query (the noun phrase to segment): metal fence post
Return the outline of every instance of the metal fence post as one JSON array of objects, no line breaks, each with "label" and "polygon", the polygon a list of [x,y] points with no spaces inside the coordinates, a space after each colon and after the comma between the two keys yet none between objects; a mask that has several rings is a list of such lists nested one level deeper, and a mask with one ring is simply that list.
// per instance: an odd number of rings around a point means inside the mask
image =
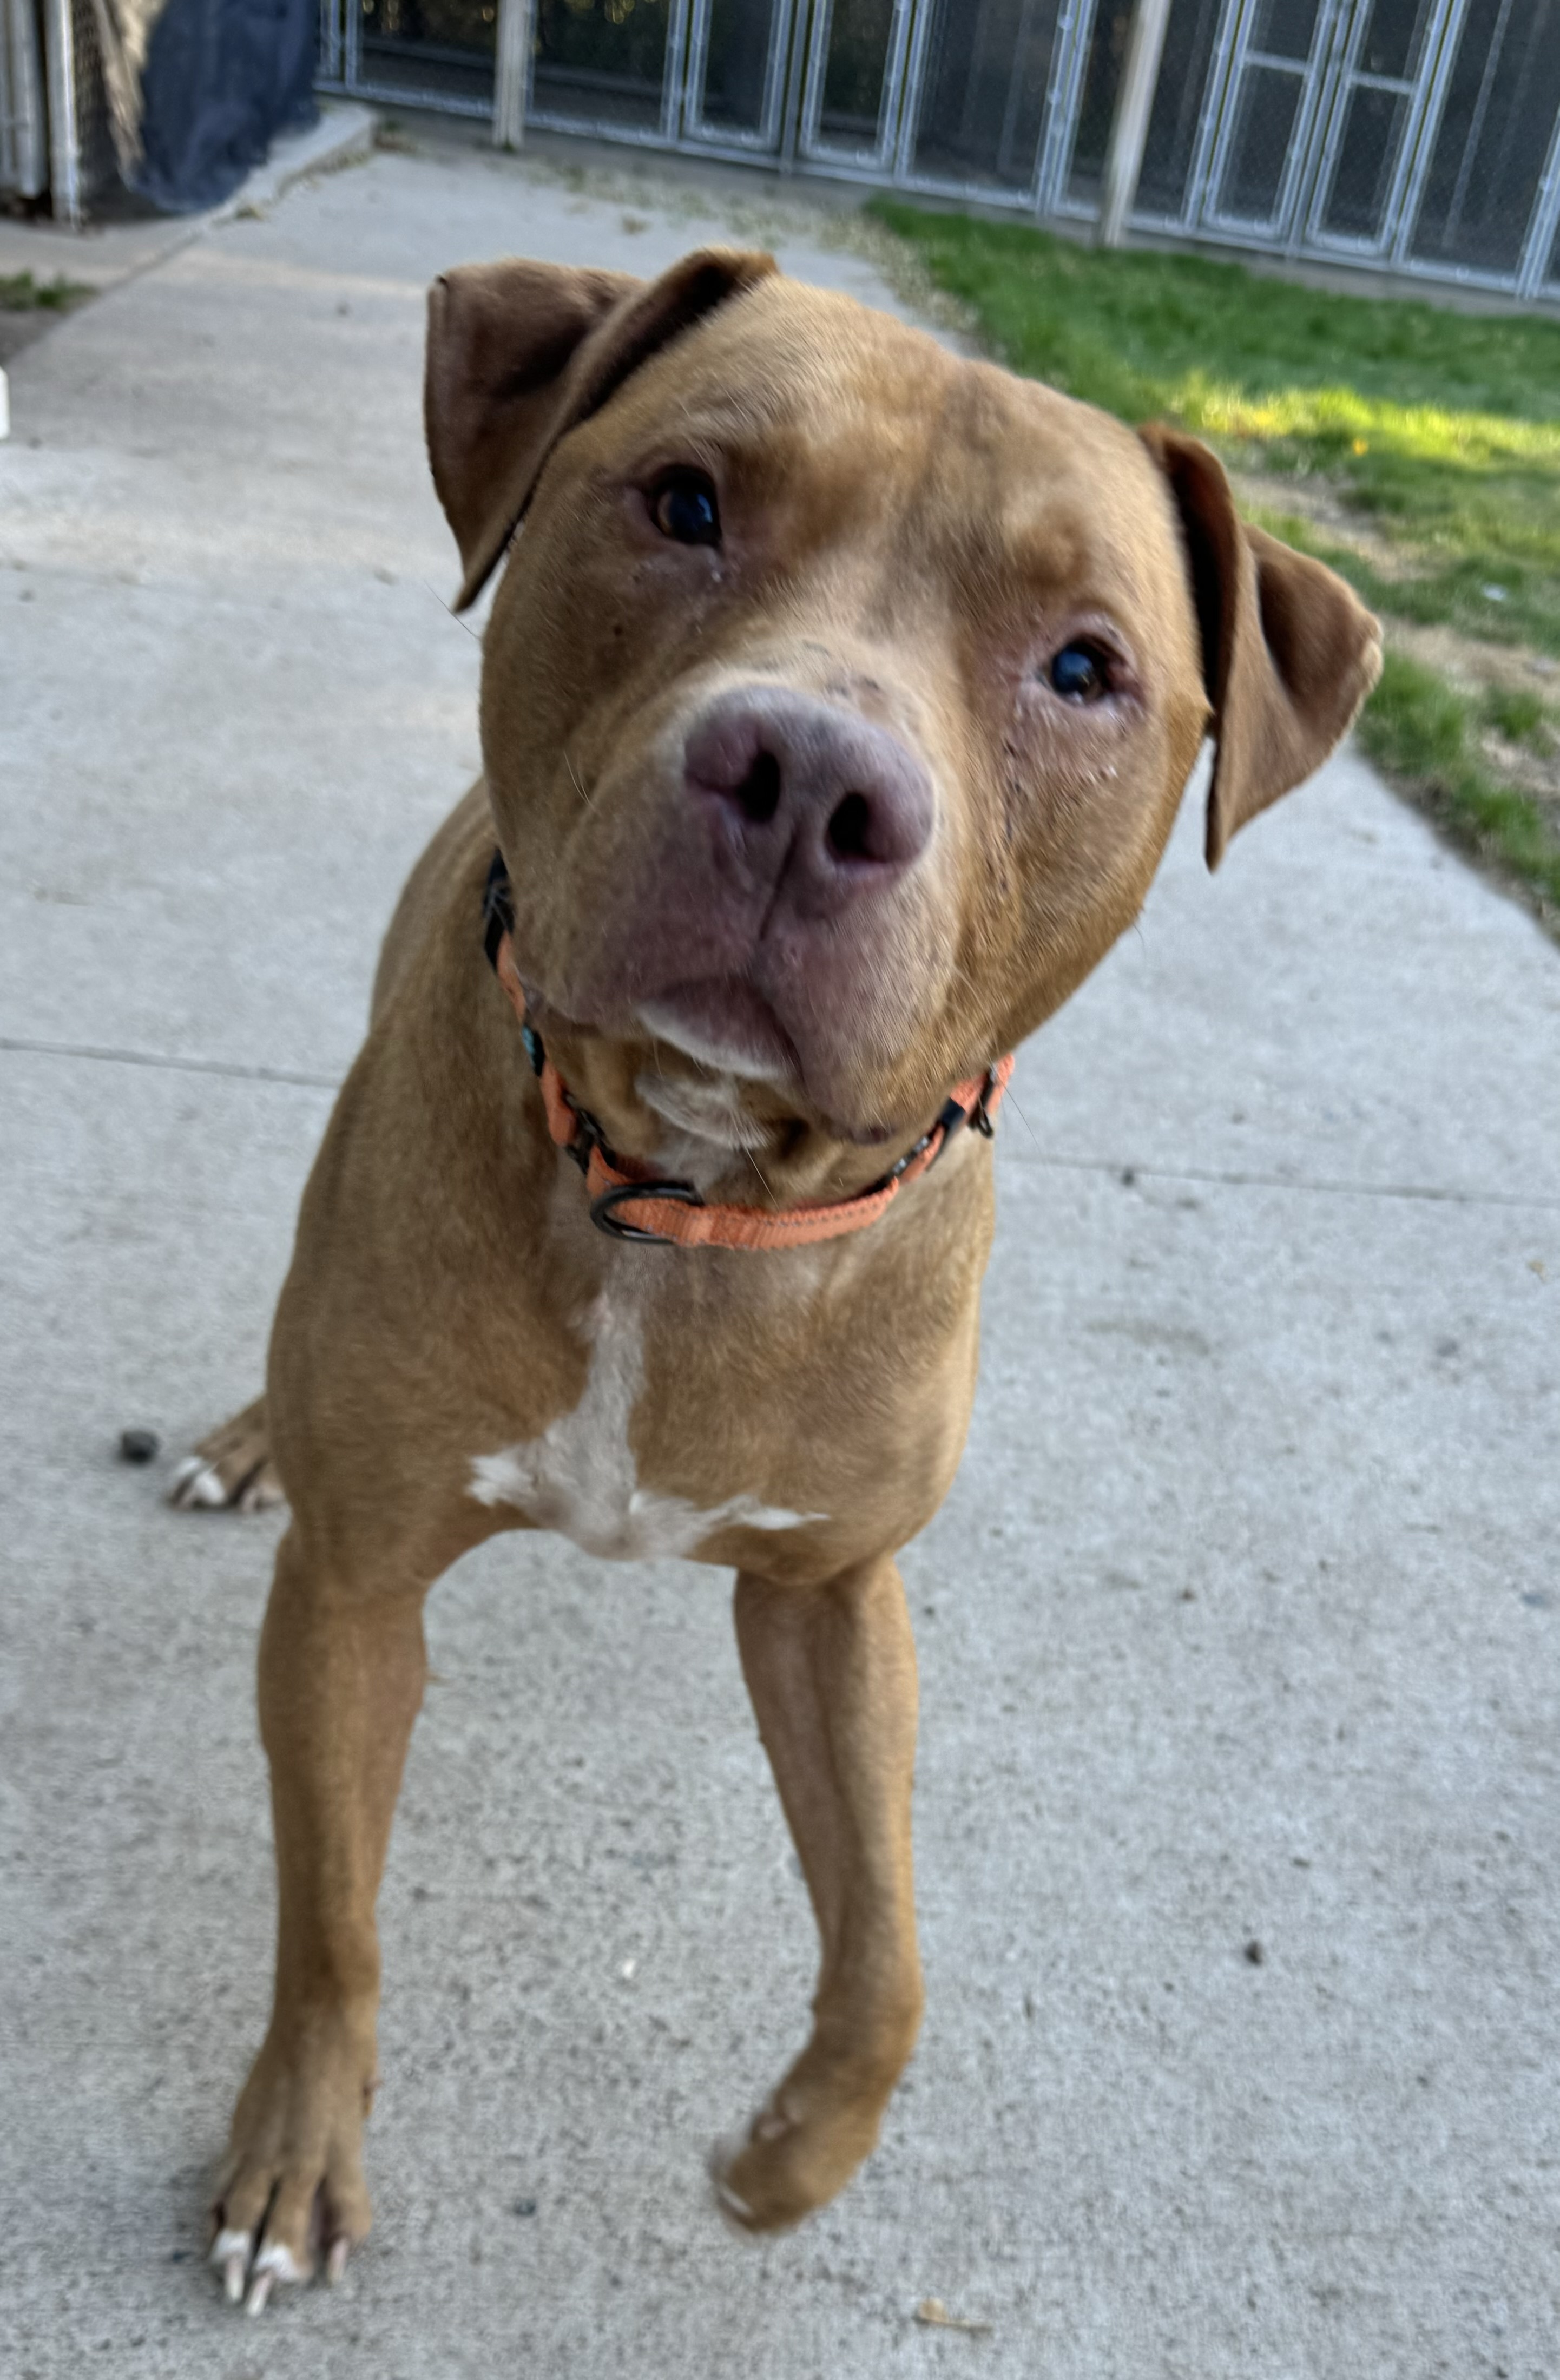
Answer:
[{"label": "metal fence post", "polygon": [[498,149],[517,150],[522,146],[527,97],[535,0],[498,0],[492,142]]},{"label": "metal fence post", "polygon": [[56,220],[79,228],[81,219],[80,155],[76,101],[74,32],[71,0],[46,0],[44,15],[49,127],[49,170],[52,210]]},{"label": "metal fence post", "polygon": [[1400,270],[1408,261],[1421,200],[1431,164],[1465,12],[1465,0],[1448,0],[1435,31],[1430,78],[1415,134],[1415,152],[1400,200],[1395,232],[1384,260]]},{"label": "metal fence post", "polygon": [[0,0],[0,40],[6,48],[4,87],[7,119],[0,147],[0,179],[28,199],[38,197],[47,187],[47,146],[35,22],[30,0]]},{"label": "metal fence post", "polygon": [[793,0],[789,38],[790,45],[778,152],[780,172],[787,176],[796,170],[811,30],[812,0]]},{"label": "metal fence post", "polygon": [[1168,22],[1170,0],[1136,0],[1127,55],[1105,164],[1102,202],[1095,234],[1098,246],[1119,247],[1136,192]]},{"label": "metal fence post", "polygon": [[1536,198],[1517,276],[1518,298],[1528,300],[1537,296],[1545,283],[1560,225],[1560,120],[1556,122]]}]

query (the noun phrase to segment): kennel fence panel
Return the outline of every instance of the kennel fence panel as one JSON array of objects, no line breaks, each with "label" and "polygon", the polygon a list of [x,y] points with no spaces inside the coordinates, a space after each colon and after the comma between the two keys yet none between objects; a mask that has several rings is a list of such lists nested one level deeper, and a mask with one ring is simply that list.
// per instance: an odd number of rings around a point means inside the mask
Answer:
[{"label": "kennel fence panel", "polygon": [[[1131,224],[1240,248],[1346,261],[1531,295],[1560,285],[1560,0],[1173,0]],[[530,0],[526,121],[546,128],[797,169],[1042,216],[1094,216],[1132,0]],[[497,0],[321,0],[320,87],[482,116],[492,110]]]}]

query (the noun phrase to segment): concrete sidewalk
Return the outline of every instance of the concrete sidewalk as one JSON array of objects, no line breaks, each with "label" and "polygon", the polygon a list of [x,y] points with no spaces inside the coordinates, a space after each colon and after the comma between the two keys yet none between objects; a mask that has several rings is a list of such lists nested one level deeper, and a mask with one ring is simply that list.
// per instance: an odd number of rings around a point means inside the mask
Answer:
[{"label": "concrete sidewalk", "polygon": [[[155,1426],[168,1453],[254,1390],[301,1182],[361,1024],[376,942],[406,866],[476,767],[476,641],[445,607],[457,573],[422,459],[417,406],[423,285],[443,264],[510,249],[651,270],[720,228],[692,200],[631,206],[521,164],[448,152],[377,158],[200,237],[20,356],[0,476],[0,1048],[5,1524],[0,2335],[15,2374],[608,2380],[860,2380],[919,2373],[1110,2380],[1551,2380],[1560,2363],[1555,2096],[1560,1606],[1560,954],[1347,755],[1203,875],[1192,805],[1140,928],[1023,1057],[998,1144],[1003,1196],[977,1425],[954,1497],[904,1563],[924,1659],[918,1853],[929,2020],[879,2153],[848,2197],[794,2237],[753,2247],[713,2216],[701,2162],[800,2040],[812,1969],[811,1923],[740,1683],[720,1583],[678,1565],[607,1569],[551,1539],[502,1541],[460,1569],[431,1607],[433,1666],[384,1890],[383,2092],[368,2143],[378,2226],[341,2293],[307,2292],[254,2327],[224,2309],[201,2264],[208,2172],[268,2003],[272,1882],[251,1668],[276,1524],[171,1516],[163,1479],[113,1462],[122,1425]],[[820,222],[784,244],[792,270],[888,298]],[[928,2296],[990,2330],[955,2335],[914,2321]]]}]

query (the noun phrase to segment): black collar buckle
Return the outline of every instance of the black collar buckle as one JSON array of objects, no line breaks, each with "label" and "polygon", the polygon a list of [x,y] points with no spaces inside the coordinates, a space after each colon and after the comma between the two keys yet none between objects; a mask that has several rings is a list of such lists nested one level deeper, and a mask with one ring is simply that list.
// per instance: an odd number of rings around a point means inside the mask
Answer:
[{"label": "black collar buckle", "polygon": [[979,1090],[967,1116],[968,1127],[988,1140],[994,1137],[995,1129],[994,1121],[989,1111],[989,1102],[996,1085],[995,1068],[987,1067]]},{"label": "black collar buckle", "polygon": [[578,1106],[565,1090],[564,1095],[577,1128],[572,1140],[563,1145],[563,1153],[576,1165],[582,1175],[587,1177],[592,1155],[599,1150],[605,1163],[615,1166],[615,1161],[599,1123],[591,1112]]},{"label": "black collar buckle", "polygon": [[513,930],[514,919],[511,885],[502,851],[495,849],[484,884],[482,898],[483,937],[484,951],[490,966],[497,971],[498,951],[504,935]]}]

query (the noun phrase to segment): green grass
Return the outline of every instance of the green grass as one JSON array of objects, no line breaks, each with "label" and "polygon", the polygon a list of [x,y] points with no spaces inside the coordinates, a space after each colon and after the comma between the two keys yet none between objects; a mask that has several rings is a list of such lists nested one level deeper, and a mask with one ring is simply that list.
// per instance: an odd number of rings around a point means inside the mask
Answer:
[{"label": "green grass", "polygon": [[[915,250],[937,285],[970,307],[991,351],[1010,366],[1132,420],[1172,419],[1205,437],[1231,466],[1281,480],[1317,482],[1360,524],[1359,544],[1280,509],[1266,525],[1336,567],[1386,620],[1447,627],[1486,644],[1525,644],[1560,658],[1560,322],[1529,316],[1459,315],[1420,301],[1332,295],[1201,256],[1087,249],[1021,225],[983,222],[878,199],[871,211]],[[1552,899],[1559,898],[1560,847],[1539,803],[1501,784],[1469,742],[1479,710],[1445,686],[1440,705],[1428,693],[1432,674],[1395,660],[1363,731],[1378,757]],[[1501,695],[1506,716],[1481,715],[1508,740],[1552,751],[1549,720],[1537,698]]]},{"label": "green grass", "polygon": [[59,274],[50,283],[37,281],[30,270],[18,273],[0,276],[0,310],[17,311],[39,310],[66,310],[94,294],[89,285],[71,283]]},{"label": "green grass", "polygon": [[1389,772],[1413,785],[1447,827],[1521,876],[1551,907],[1560,911],[1560,847],[1538,803],[1519,788],[1501,780],[1479,754],[1473,733],[1482,706],[1459,694],[1439,674],[1398,653],[1387,652],[1381,682],[1360,722],[1359,735],[1365,750]]},{"label": "green grass", "polygon": [[1484,722],[1511,742],[1524,745],[1542,755],[1554,749],[1553,718],[1547,707],[1537,694],[1491,686],[1482,697],[1481,712]]}]

